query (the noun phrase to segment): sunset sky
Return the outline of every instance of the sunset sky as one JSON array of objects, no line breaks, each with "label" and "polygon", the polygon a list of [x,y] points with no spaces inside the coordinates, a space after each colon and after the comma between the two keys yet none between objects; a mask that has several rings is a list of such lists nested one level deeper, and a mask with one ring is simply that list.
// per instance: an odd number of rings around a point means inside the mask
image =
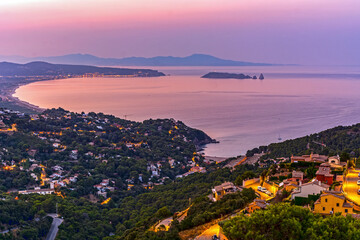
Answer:
[{"label": "sunset sky", "polygon": [[205,53],[229,59],[260,62],[314,64],[360,65],[360,0],[182,0],[0,0],[0,55],[21,55],[30,57],[68,54],[73,53],[88,53],[103,57],[118,57],[141,56],[148,57],[162,55],[184,56],[196,53]]}]

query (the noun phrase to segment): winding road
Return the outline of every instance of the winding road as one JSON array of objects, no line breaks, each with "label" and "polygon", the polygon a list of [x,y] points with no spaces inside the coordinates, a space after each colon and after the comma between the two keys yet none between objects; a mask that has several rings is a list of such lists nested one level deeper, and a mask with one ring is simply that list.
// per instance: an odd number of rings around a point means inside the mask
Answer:
[{"label": "winding road", "polygon": [[61,218],[56,217],[52,216],[50,217],[53,217],[53,221],[49,231],[47,235],[46,240],[54,240],[56,236],[59,229],[58,230],[59,224],[60,226],[63,221],[63,219]]}]

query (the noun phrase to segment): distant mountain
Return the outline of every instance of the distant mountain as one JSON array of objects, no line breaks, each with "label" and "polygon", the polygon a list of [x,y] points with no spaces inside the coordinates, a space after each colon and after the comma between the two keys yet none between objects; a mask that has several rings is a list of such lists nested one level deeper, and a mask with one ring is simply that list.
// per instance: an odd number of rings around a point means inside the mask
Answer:
[{"label": "distant mountain", "polygon": [[[247,62],[221,59],[210,55],[200,54],[194,54],[190,56],[184,57],[162,56],[148,58],[142,57],[114,58],[101,58],[93,55],[85,54],[70,54],[68,55],[47,57],[27,58],[17,56],[13,56],[9,57],[11,62],[12,61],[18,62],[22,63],[32,61],[43,61],[58,64],[84,64],[100,66],[272,66],[277,64],[259,63]],[[0,60],[6,60],[6,57],[0,55]]]},{"label": "distant mountain", "polygon": [[100,67],[81,65],[54,64],[39,61],[37,62],[32,62],[25,64],[21,64],[6,62],[0,62],[0,76],[42,76],[47,75],[47,76],[70,75],[82,75],[88,73],[97,73],[107,75],[134,75],[151,77],[160,76],[164,76],[164,74],[155,70],[145,69],[114,68],[106,67]]}]

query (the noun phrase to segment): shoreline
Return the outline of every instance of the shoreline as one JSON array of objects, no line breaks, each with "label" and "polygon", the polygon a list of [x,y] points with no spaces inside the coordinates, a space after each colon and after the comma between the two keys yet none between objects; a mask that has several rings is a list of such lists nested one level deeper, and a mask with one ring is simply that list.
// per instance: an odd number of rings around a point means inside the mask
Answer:
[{"label": "shoreline", "polygon": [[32,81],[32,82],[20,84],[17,86],[11,89],[9,89],[9,96],[6,96],[10,99],[13,100],[14,103],[19,105],[19,106],[27,108],[30,110],[41,113],[42,112],[46,110],[45,108],[42,108],[38,106],[22,100],[17,97],[14,96],[14,93],[15,95],[17,89],[25,85],[27,85],[34,82],[38,82],[36,81]]},{"label": "shoreline", "polygon": [[0,89],[1,107],[12,109],[10,108],[18,108],[23,109],[24,112],[29,113],[41,113],[47,109],[43,108],[42,108],[29,102],[24,101],[13,95],[17,92],[15,91],[22,86],[27,85],[31,83],[43,81],[56,80],[54,79],[41,79],[37,80],[24,80],[17,82],[11,82],[10,84],[6,84]]}]

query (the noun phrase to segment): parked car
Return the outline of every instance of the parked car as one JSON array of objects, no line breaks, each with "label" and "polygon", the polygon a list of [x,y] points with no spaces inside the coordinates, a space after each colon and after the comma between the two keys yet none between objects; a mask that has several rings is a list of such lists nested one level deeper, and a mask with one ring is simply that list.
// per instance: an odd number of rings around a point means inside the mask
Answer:
[{"label": "parked car", "polygon": [[358,189],[357,194],[359,194],[360,196],[360,189]]},{"label": "parked car", "polygon": [[360,177],[360,173],[359,171],[358,177]]},{"label": "parked car", "polygon": [[258,186],[257,189],[259,191],[263,191],[261,189],[263,188],[260,186]]},{"label": "parked car", "polygon": [[261,190],[262,192],[266,192],[268,190],[264,187],[262,187]]},{"label": "parked car", "polygon": [[358,180],[357,183],[357,185],[360,185],[360,180]]},{"label": "parked car", "polygon": [[212,240],[220,240],[220,239],[217,235],[213,235],[212,238]]}]

